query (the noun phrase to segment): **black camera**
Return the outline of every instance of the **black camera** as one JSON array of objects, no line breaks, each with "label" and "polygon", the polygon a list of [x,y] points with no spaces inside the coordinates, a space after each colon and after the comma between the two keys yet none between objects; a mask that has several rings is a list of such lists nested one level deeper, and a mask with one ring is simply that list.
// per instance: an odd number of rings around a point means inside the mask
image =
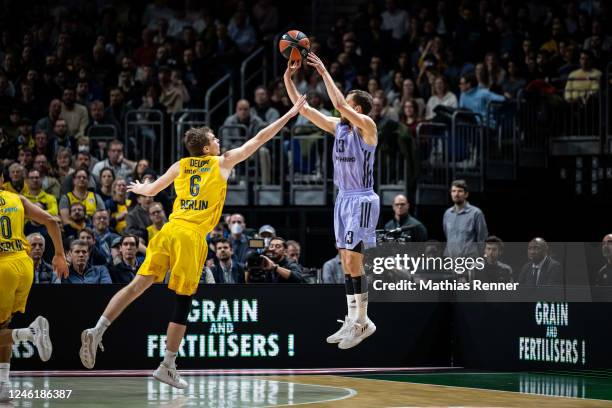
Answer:
[{"label": "black camera", "polygon": [[249,283],[261,283],[267,281],[267,272],[263,269],[264,259],[262,255],[265,250],[265,241],[262,239],[249,239],[249,247],[250,251],[247,255],[245,268],[249,275]]}]

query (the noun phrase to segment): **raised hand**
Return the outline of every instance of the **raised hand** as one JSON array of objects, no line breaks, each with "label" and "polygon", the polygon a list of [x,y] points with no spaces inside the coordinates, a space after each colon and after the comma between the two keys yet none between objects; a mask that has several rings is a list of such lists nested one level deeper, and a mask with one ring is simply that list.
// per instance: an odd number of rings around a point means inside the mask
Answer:
[{"label": "raised hand", "polygon": [[314,53],[310,52],[307,57],[307,65],[314,67],[321,76],[326,70],[326,69],[323,63],[319,57],[314,54]]},{"label": "raised hand", "polygon": [[145,188],[148,183],[141,183],[140,181],[136,180],[131,182],[129,186],[127,188],[127,192],[135,193],[136,194],[143,195],[142,193],[144,188]]},{"label": "raised hand", "polygon": [[287,64],[287,68],[284,75],[288,75],[290,78],[301,66],[301,60],[288,60]]}]

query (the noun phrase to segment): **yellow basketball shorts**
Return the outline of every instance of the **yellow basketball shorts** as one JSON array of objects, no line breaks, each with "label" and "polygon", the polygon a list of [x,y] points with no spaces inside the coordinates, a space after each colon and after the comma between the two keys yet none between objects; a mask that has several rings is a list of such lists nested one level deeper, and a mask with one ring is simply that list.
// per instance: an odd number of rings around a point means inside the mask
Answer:
[{"label": "yellow basketball shorts", "polygon": [[15,312],[19,312],[24,313],[29,293],[33,282],[34,274],[34,268],[32,259],[23,251],[18,253],[7,255],[0,255],[0,324],[8,321]]},{"label": "yellow basketball shorts", "polygon": [[155,276],[155,282],[162,282],[170,269],[171,273],[167,287],[180,295],[191,295],[196,292],[205,263],[208,249],[206,235],[194,225],[187,222],[179,222],[172,220],[164,225],[160,231],[151,240],[147,249],[145,260],[139,269],[138,274],[146,276]]}]

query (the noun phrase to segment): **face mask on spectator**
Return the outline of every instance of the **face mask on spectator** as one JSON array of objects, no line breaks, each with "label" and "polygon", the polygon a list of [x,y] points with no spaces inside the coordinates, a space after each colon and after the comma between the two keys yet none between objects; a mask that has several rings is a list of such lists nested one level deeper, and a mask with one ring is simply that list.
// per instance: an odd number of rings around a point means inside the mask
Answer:
[{"label": "face mask on spectator", "polygon": [[242,233],[243,229],[243,227],[242,225],[238,223],[235,223],[231,225],[231,230],[232,234],[238,234]]},{"label": "face mask on spectator", "polygon": [[268,247],[271,241],[271,237],[268,237],[264,238],[265,247]]}]

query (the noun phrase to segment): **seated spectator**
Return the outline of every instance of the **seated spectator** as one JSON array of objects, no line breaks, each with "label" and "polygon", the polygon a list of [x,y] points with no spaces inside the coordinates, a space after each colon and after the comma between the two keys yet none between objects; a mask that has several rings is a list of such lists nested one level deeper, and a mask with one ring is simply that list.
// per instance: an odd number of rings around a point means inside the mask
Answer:
[{"label": "seated spectator", "polygon": [[485,282],[493,282],[508,283],[513,281],[513,269],[508,265],[499,261],[499,258],[503,255],[504,244],[502,240],[495,236],[489,236],[485,241],[484,255],[485,261],[484,269],[476,273],[477,278]]},{"label": "seated spectator", "polygon": [[153,198],[148,196],[140,195],[136,196],[137,205],[133,206],[128,212],[126,219],[126,224],[125,233],[138,236],[140,238],[146,239],[148,234],[147,227],[151,225],[151,222],[148,211],[150,206],[153,202]]},{"label": "seated spectator", "polygon": [[111,251],[112,243],[119,236],[109,230],[109,222],[110,218],[108,210],[104,209],[105,210],[96,210],[93,217],[93,228],[95,241],[95,245],[98,250],[105,258],[107,264],[111,264],[113,260]]},{"label": "seated spectator", "polygon": [[446,79],[442,75],[435,78],[432,89],[432,95],[427,102],[426,109],[425,119],[430,120],[434,118],[435,114],[434,110],[439,105],[452,108],[456,108],[458,104],[457,99],[454,93],[450,92]]},{"label": "seated spectator", "polygon": [[[80,151],[76,155],[74,163],[74,170],[82,168],[89,170],[91,167],[92,157],[89,152]],[[73,189],[74,183],[74,172],[72,172],[66,176],[61,186],[60,194],[66,194]],[[88,190],[95,191],[97,187],[97,181],[95,177],[90,173],[89,174],[87,185]]]},{"label": "seated spectator", "polygon": [[53,134],[55,124],[58,119],[60,119],[60,115],[62,111],[62,102],[58,99],[52,99],[49,104],[48,111],[48,115],[37,122],[35,128],[36,131],[40,130],[44,131],[48,135]]},{"label": "seated spectator", "polygon": [[520,69],[519,65],[513,61],[509,61],[507,67],[507,71],[508,73],[501,84],[501,88],[503,93],[506,98],[511,99],[515,99],[519,91],[525,87],[526,83],[525,79],[521,76]]},{"label": "seated spectator", "polygon": [[143,180],[144,174],[147,169],[149,169],[150,165],[150,164],[149,160],[145,159],[140,159],[134,168],[130,181],[138,181],[142,182]]},{"label": "seated spectator", "polygon": [[34,265],[34,284],[42,284],[51,283],[58,278],[54,274],[53,268],[50,264],[44,261],[43,256],[45,249],[46,239],[39,233],[28,234],[26,238],[30,245],[30,257],[32,258]]},{"label": "seated spectator", "polygon": [[23,148],[23,147],[19,149],[18,156],[18,163],[22,165],[24,169],[28,169],[32,167],[33,163],[33,159],[32,150],[28,148]]},{"label": "seated spectator", "polygon": [[110,168],[105,168],[100,172],[99,183],[96,192],[100,197],[104,203],[112,198],[112,185],[115,179],[115,175],[114,171]]},{"label": "seated spectator", "polygon": [[110,266],[110,275],[113,283],[128,283],[135,277],[141,264],[137,257],[137,253],[139,242],[138,236],[130,235],[126,235],[120,238],[119,255],[112,266]]},{"label": "seated spectator", "polygon": [[74,172],[74,168],[72,166],[72,155],[70,149],[66,148],[60,148],[57,152],[55,163],[56,174],[58,177],[59,184],[62,185],[66,182],[66,178]]},{"label": "seated spectator", "polygon": [[236,45],[241,53],[246,56],[253,51],[257,42],[257,35],[254,28],[249,21],[247,15],[244,11],[238,11],[231,18],[227,27],[227,32],[229,36]]},{"label": "seated spectator", "polygon": [[301,247],[299,243],[297,241],[293,240],[289,240],[288,242],[287,240],[287,257],[292,261],[299,264],[299,260],[301,253]]},{"label": "seated spectator", "polygon": [[126,226],[126,221],[128,210],[131,206],[132,200],[127,198],[127,181],[123,178],[117,178],[112,185],[112,198],[105,203],[111,217],[111,228],[119,234],[123,233]]},{"label": "seated spectator", "polygon": [[[300,265],[292,261],[286,256],[287,248],[287,243],[282,237],[274,237],[271,241],[266,253],[263,257],[264,258],[262,267],[264,271],[266,271],[268,282],[281,283],[302,283],[304,280],[301,273],[302,269]],[[249,274],[247,270],[247,283]]]},{"label": "seated spectator", "polygon": [[596,281],[596,285],[601,286],[612,286],[612,234],[607,234],[602,241],[601,251],[606,263],[600,268],[597,274]]},{"label": "seated spectator", "polygon": [[148,212],[151,223],[147,228],[147,242],[148,244],[167,222],[167,218],[163,208],[161,204],[154,201],[148,208]]},{"label": "seated spectator", "polygon": [[42,190],[47,193],[51,195],[57,199],[60,197],[60,183],[56,178],[49,175],[49,162],[46,156],[42,155],[37,155],[34,160],[33,168],[39,172],[40,177],[42,185]]},{"label": "seated spectator", "polygon": [[419,108],[417,104],[414,100],[408,100],[404,102],[400,115],[400,123],[404,125],[409,131],[410,135],[416,138],[416,131],[418,124],[422,121],[419,112]]},{"label": "seated spectator", "polygon": [[278,110],[271,106],[271,105],[267,88],[263,86],[258,86],[254,92],[254,105],[251,109],[251,115],[256,116],[260,118],[267,124],[272,123],[280,117]]},{"label": "seated spectator", "polygon": [[38,130],[35,135],[34,140],[34,146],[32,151],[32,155],[35,156],[40,155],[44,155],[47,159],[51,159],[54,155],[53,146],[50,142],[47,134],[43,130]]},{"label": "seated spectator", "polygon": [[114,172],[116,177],[121,177],[127,179],[131,174],[134,168],[135,163],[124,158],[124,146],[122,142],[115,139],[108,144],[107,149],[107,159],[100,161],[93,167],[92,172],[97,181],[103,168],[111,168]]},{"label": "seated spectator", "polygon": [[66,87],[63,91],[61,111],[60,118],[65,119],[68,133],[74,137],[85,135],[85,130],[89,122],[89,117],[86,106],[76,103],[76,90],[71,87]]},{"label": "seated spectator", "polygon": [[24,195],[29,192],[27,184],[25,183],[24,172],[25,171],[24,166],[18,163],[14,163],[9,166],[9,180],[2,184],[2,188],[7,191],[15,193]]},{"label": "seated spectator", "polygon": [[389,231],[397,229],[402,229],[398,234],[409,238],[410,242],[424,242],[428,240],[428,235],[427,230],[423,224],[409,213],[410,204],[406,196],[402,194],[395,195],[395,197],[392,204],[394,215],[393,219],[387,222],[384,227],[385,230]]},{"label": "seated spectator", "polygon": [[[247,130],[246,139],[250,138],[254,136],[260,128],[264,127],[265,125],[262,119],[257,116],[251,114],[250,104],[246,99],[241,99],[236,104],[236,113],[226,118],[224,122],[224,126],[237,125],[244,125]],[[224,137],[236,138],[245,135],[241,131],[233,129],[226,129],[221,136],[222,141]],[[224,148],[228,148],[231,146],[224,143]]]},{"label": "seated spectator", "polygon": [[599,92],[602,73],[597,69],[591,67],[591,54],[587,51],[582,51],[580,54],[580,68],[570,73],[566,85],[564,95],[565,100],[570,103],[577,102],[586,102],[589,97]]},{"label": "seated spectator", "polygon": [[340,255],[338,253],[335,257],[325,262],[323,266],[322,273],[322,283],[337,284],[344,284],[345,282],[344,272],[341,263]]},{"label": "seated spectator", "polygon": [[80,202],[75,202],[69,205],[68,214],[65,218],[62,214],[63,230],[65,239],[69,242],[78,239],[80,231],[87,227],[87,220],[85,212],[85,206]]},{"label": "seated spectator", "polygon": [[425,103],[423,99],[417,95],[415,85],[413,80],[409,78],[403,79],[401,90],[399,96],[394,103],[393,106],[397,111],[401,111],[407,101],[411,101],[415,102],[417,114],[420,118],[425,110]]},{"label": "seated spectator", "polygon": [[179,111],[187,107],[187,105],[190,101],[190,95],[181,77],[180,71],[176,70],[171,70],[166,67],[162,67],[159,72],[158,76],[161,92],[159,99],[160,103],[165,106],[166,110],[169,114]]},{"label": "seated spectator", "polygon": [[386,31],[390,31],[393,40],[400,41],[408,32],[410,28],[410,17],[407,11],[399,8],[396,0],[388,0],[385,2],[386,10],[381,13],[382,24],[381,29]]},{"label": "seated spectator", "polygon": [[521,269],[518,280],[521,285],[532,286],[560,285],[563,284],[563,274],[561,264],[549,256],[549,251],[548,246],[545,240],[541,238],[535,238],[529,242],[527,254],[529,261]]},{"label": "seated spectator", "polygon": [[61,284],[101,284],[112,283],[109,272],[106,266],[95,266],[89,263],[89,247],[86,242],[79,240],[74,240],[70,245],[69,257],[70,257],[69,275],[65,278],[61,278]]},{"label": "seated spectator", "polygon": [[23,194],[31,203],[40,203],[42,208],[52,215],[57,216],[58,214],[58,207],[56,198],[42,190],[42,183],[39,171],[33,169],[28,171],[26,180],[27,186],[27,192]]},{"label": "seated spectator", "polygon": [[66,120],[62,118],[57,119],[53,125],[52,133],[50,133],[51,137],[52,145],[52,150],[56,152],[59,148],[64,147],[69,149],[73,152],[77,151],[76,150],[76,140],[74,136],[69,133]]},{"label": "seated spectator", "polygon": [[236,260],[241,266],[245,265],[248,249],[248,237],[245,232],[246,226],[245,220],[243,214],[235,213],[230,216],[228,225],[231,233],[230,238],[231,246]]},{"label": "seated spectator", "polygon": [[84,131],[84,135],[91,137],[105,137],[109,139],[115,138],[120,135],[120,124],[111,116],[106,116],[104,104],[102,101],[96,100],[89,105],[91,120]]},{"label": "seated spectator", "polygon": [[220,238],[215,243],[215,250],[217,261],[212,268],[210,268],[216,283],[245,283],[245,272],[243,267],[233,259],[233,253],[231,243],[228,239]]},{"label": "seated spectator", "polygon": [[102,253],[97,245],[94,232],[92,229],[86,227],[79,231],[78,238],[76,238],[88,244],[89,250],[89,262],[93,265],[107,265],[107,260],[104,254]]},{"label": "seated spectator", "polygon": [[491,101],[504,101],[505,98],[490,91],[488,89],[478,88],[478,82],[474,74],[465,74],[460,78],[459,85],[461,92],[459,103],[459,107],[470,110],[475,113],[481,114],[483,118],[486,117],[488,103]]},{"label": "seated spectator", "polygon": [[88,190],[88,182],[90,174],[88,170],[84,168],[80,168],[75,171],[73,181],[73,189],[69,192],[61,197],[59,204],[60,213],[63,224],[69,224],[68,215],[69,217],[69,207],[73,204],[78,202],[84,206],[86,217],[92,217],[97,209],[105,209],[104,203],[98,194]]}]

